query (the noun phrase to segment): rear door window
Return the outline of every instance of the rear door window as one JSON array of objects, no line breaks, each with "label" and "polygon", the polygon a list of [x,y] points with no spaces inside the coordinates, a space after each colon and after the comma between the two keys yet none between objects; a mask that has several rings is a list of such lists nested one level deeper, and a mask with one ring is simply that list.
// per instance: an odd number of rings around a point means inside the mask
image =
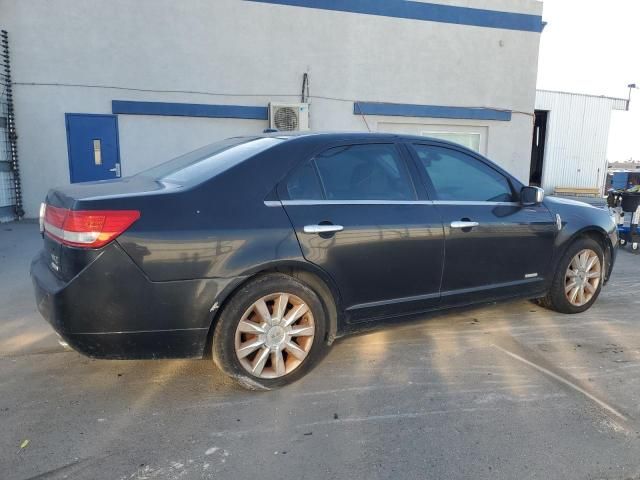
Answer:
[{"label": "rear door window", "polygon": [[415,200],[415,193],[406,164],[394,144],[365,144],[334,147],[318,155],[314,159],[326,198],[328,200]]},{"label": "rear door window", "polygon": [[319,178],[313,161],[309,161],[297,169],[289,178],[287,185],[287,193],[290,200],[319,200],[323,199],[323,193]]}]

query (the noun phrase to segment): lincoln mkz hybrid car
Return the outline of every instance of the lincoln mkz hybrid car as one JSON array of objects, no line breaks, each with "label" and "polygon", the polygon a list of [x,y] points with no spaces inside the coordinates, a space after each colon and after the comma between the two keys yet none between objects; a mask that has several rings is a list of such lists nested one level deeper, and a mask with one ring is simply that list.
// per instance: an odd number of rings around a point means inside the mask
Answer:
[{"label": "lincoln mkz hybrid car", "polygon": [[95,358],[121,359],[210,357],[223,372],[249,389],[270,389],[292,382],[307,373],[321,358],[336,338],[383,321],[399,320],[439,310],[516,298],[537,299],[542,305],[562,313],[578,313],[591,308],[612,271],[618,241],[615,225],[607,212],[579,202],[546,197],[540,188],[527,186],[481,155],[455,144],[429,138],[384,134],[277,134],[232,138],[200,149],[133,176],[111,181],[78,184],[50,190],[40,213],[45,247],[32,262],[31,271],[39,310],[67,344],[79,352]]}]

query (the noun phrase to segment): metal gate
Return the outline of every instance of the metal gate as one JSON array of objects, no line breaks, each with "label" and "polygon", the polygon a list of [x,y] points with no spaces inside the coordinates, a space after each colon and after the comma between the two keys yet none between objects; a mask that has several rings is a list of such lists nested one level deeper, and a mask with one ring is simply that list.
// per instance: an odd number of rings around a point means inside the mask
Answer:
[{"label": "metal gate", "polygon": [[22,200],[18,165],[17,138],[15,127],[15,122],[12,91],[8,33],[2,29],[0,33],[0,222],[13,220],[21,218],[24,214],[22,206]]}]

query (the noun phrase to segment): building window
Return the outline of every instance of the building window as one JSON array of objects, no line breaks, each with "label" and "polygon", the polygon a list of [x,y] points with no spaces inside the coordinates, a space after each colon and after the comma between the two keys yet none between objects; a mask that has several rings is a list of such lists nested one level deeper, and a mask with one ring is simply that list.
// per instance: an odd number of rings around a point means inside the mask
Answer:
[{"label": "building window", "polygon": [[98,166],[102,165],[101,144],[101,140],[99,139],[95,139],[93,140],[93,144],[94,162],[96,166]]},{"label": "building window", "polygon": [[425,136],[444,140],[459,144],[481,154],[480,148],[481,142],[481,133],[459,132],[433,131],[424,131],[420,133]]}]

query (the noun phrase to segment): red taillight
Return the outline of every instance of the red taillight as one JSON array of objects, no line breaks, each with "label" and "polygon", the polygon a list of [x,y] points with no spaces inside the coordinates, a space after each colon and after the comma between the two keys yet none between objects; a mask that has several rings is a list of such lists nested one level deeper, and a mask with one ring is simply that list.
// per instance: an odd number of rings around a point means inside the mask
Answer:
[{"label": "red taillight", "polygon": [[47,205],[44,217],[44,231],[50,237],[66,245],[78,247],[95,248],[100,248],[113,240],[133,224],[140,216],[140,212],[133,210],[116,210],[76,211]]}]

